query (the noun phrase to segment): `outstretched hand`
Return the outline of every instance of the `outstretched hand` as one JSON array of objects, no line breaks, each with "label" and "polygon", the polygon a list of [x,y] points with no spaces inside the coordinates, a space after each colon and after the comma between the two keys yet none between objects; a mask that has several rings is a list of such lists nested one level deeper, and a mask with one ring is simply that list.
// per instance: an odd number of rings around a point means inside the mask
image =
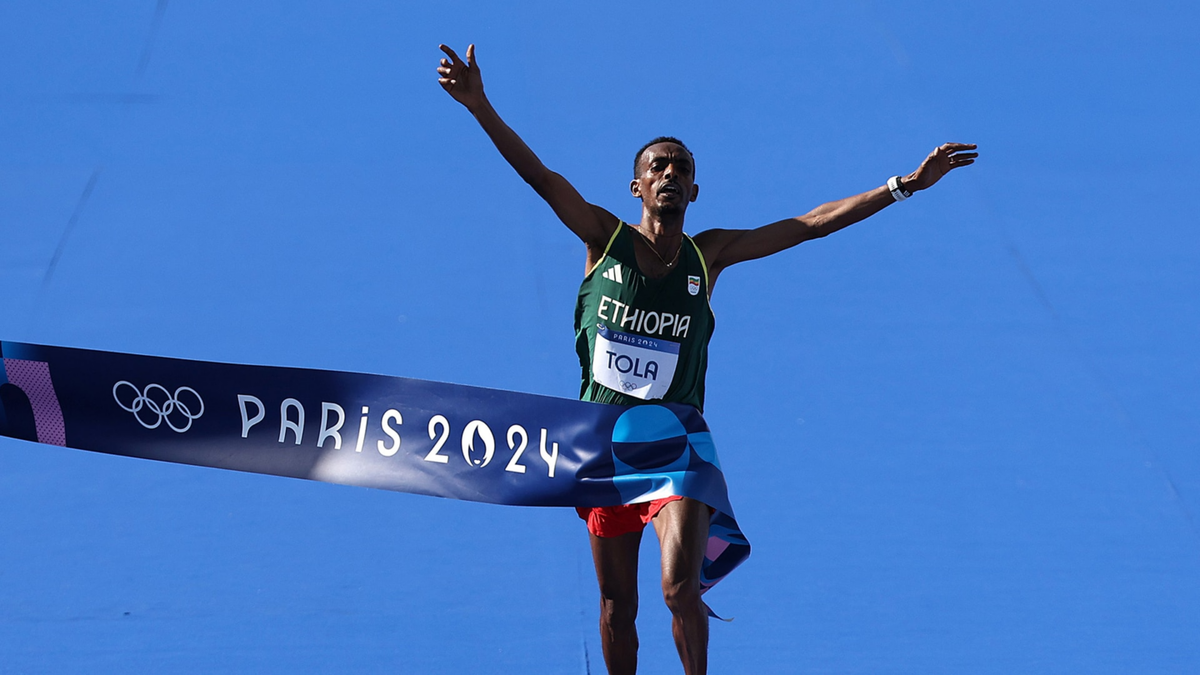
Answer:
[{"label": "outstretched hand", "polygon": [[977,149],[976,144],[952,143],[946,143],[935,149],[921,164],[917,170],[903,179],[904,187],[912,191],[916,191],[926,189],[932,186],[953,169],[960,168],[972,164],[979,154],[975,152],[967,152]]},{"label": "outstretched hand", "polygon": [[438,83],[456,100],[470,110],[483,101],[483,86],[479,68],[475,60],[474,45],[468,45],[465,62],[447,45],[443,44],[438,46],[449,58],[442,58],[437,69],[439,76]]}]

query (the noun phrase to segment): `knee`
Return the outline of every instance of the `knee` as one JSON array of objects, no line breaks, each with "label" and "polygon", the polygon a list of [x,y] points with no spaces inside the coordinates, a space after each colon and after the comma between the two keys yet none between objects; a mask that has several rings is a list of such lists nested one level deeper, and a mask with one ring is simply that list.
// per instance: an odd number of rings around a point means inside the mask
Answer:
[{"label": "knee", "polygon": [[700,589],[698,582],[694,579],[674,580],[663,579],[663,597],[666,605],[673,615],[686,614],[696,611],[702,604]]},{"label": "knee", "polygon": [[604,623],[610,626],[619,628],[634,626],[638,610],[638,598],[636,592],[631,593],[606,591],[602,588],[601,595],[601,618]]}]

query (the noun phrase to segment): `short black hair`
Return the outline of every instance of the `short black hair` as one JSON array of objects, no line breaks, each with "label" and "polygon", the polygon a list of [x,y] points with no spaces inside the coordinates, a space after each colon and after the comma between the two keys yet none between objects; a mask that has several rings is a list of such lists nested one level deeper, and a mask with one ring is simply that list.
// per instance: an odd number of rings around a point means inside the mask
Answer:
[{"label": "short black hair", "polygon": [[634,165],[634,176],[638,176],[638,165],[644,152],[650,147],[657,144],[667,142],[681,146],[694,160],[694,155],[680,139],[669,136],[659,136],[644,144],[638,151],[635,156]]}]

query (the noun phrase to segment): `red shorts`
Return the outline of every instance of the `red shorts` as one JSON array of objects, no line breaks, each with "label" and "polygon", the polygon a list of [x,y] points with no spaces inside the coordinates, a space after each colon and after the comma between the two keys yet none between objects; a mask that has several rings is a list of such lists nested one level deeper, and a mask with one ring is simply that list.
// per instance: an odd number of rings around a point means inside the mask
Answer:
[{"label": "red shorts", "polygon": [[641,531],[657,514],[666,504],[683,498],[680,496],[672,496],[643,503],[605,507],[576,507],[578,515],[587,522],[588,531],[596,536],[606,538],[617,537],[628,533]]}]

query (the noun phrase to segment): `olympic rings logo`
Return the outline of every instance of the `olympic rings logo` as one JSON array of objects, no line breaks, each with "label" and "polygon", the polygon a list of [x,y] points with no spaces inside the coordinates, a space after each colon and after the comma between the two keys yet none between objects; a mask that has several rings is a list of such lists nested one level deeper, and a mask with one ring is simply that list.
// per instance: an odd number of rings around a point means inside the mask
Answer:
[{"label": "olympic rings logo", "polygon": [[[194,389],[184,386],[177,388],[173,394],[160,384],[148,384],[144,391],[127,381],[119,381],[113,387],[113,396],[118,405],[124,410],[132,413],[139,423],[147,429],[155,429],[165,421],[168,427],[178,433],[187,432],[191,427],[193,422],[204,414],[204,401]],[[180,395],[190,394],[185,401]]]}]

